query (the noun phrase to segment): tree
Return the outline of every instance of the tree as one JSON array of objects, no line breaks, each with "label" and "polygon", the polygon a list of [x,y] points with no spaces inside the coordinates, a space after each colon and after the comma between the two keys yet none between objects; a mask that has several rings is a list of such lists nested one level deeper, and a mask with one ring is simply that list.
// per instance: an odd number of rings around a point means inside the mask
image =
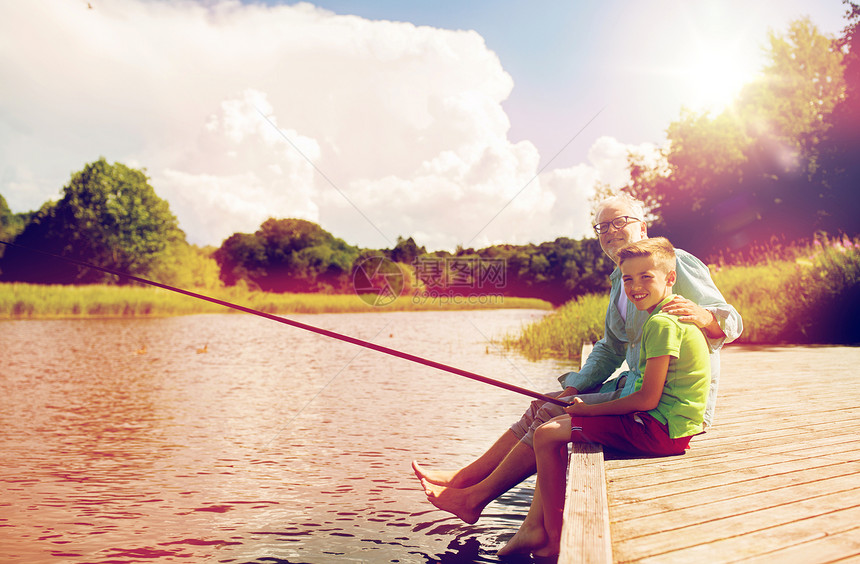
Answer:
[{"label": "tree", "polygon": [[409,265],[414,263],[416,258],[426,253],[425,247],[419,247],[412,237],[405,239],[399,235],[395,246],[388,254],[390,259],[396,262]]},{"label": "tree", "polygon": [[[133,169],[119,163],[109,164],[102,158],[85,166],[83,170],[72,175],[71,181],[63,188],[63,197],[56,203],[48,202],[35,214],[16,240],[21,245],[44,250],[107,268],[145,277],[178,245],[185,245],[185,237],[167,203],[156,195],[143,171]],[[50,261],[18,249],[9,249],[2,262],[3,279],[40,283],[125,283],[128,281],[98,271]]]},{"label": "tree", "polygon": [[829,118],[829,127],[821,145],[821,165],[817,177],[823,188],[823,197],[827,212],[823,219],[823,227],[830,232],[843,232],[853,236],[860,233],[860,219],[856,211],[860,181],[860,89],[860,34],[857,29],[860,24],[860,3],[843,0],[847,7],[846,16],[847,23],[842,36],[836,42],[836,47],[844,53],[843,63],[845,87],[845,97],[838,102]]},{"label": "tree", "polygon": [[[0,240],[10,242],[16,238],[18,234],[22,231],[32,215],[32,212],[28,213],[13,213],[9,207],[4,197],[0,194]],[[2,251],[3,247],[0,247],[0,256],[2,256]]]},{"label": "tree", "polygon": [[229,286],[243,280],[265,291],[283,292],[346,291],[349,287],[349,276],[353,262],[359,253],[358,249],[333,236],[316,224],[302,219],[279,219],[269,218],[253,235],[237,233],[228,238],[213,255],[221,270],[221,280]]},{"label": "tree", "polygon": [[[12,242],[21,232],[30,220],[32,213],[13,213],[9,207],[4,197],[0,194],[0,240],[8,242]],[[7,247],[4,245],[0,245],[0,259],[2,259]],[[3,270],[0,270],[1,275]]]},{"label": "tree", "polygon": [[829,117],[844,95],[841,61],[842,53],[805,18],[791,24],[786,34],[769,34],[769,61],[760,79],[747,86],[733,106],[715,117],[686,110],[667,129],[668,145],[662,150],[666,165],[648,165],[641,156],[632,155],[627,159],[632,179],[625,190],[644,201],[656,218],[651,232],[666,236],[696,254],[707,258],[728,247],[736,250],[778,234],[791,240],[810,236],[825,225],[824,218],[835,209],[851,205],[849,200],[827,199],[824,185],[817,177],[822,166],[821,147],[830,126]]}]

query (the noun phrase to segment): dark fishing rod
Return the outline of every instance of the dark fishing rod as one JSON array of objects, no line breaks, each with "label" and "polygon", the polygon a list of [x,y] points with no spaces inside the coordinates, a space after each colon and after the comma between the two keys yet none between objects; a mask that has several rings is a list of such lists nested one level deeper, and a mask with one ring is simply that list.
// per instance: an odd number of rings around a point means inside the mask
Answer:
[{"label": "dark fishing rod", "polygon": [[569,403],[554,397],[483,376],[448,365],[367,341],[250,308],[190,291],[93,264],[69,257],[0,240],[0,244],[47,256],[86,268],[90,268],[113,275],[174,292],[247,313],[362,347],[451,373],[548,402],[567,407]]}]

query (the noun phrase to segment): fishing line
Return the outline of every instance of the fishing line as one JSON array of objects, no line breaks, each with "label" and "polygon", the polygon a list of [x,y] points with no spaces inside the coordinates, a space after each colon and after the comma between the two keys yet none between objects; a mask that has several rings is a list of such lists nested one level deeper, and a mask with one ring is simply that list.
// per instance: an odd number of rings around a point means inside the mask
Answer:
[{"label": "fishing line", "polygon": [[91,264],[80,260],[0,240],[0,244],[19,249],[40,254],[80,266],[93,269],[113,275],[174,292],[247,313],[345,342],[454,374],[548,402],[563,406],[571,405],[557,398],[497,380],[428,359],[346,335],[300,322],[197,293],[108,268]]}]

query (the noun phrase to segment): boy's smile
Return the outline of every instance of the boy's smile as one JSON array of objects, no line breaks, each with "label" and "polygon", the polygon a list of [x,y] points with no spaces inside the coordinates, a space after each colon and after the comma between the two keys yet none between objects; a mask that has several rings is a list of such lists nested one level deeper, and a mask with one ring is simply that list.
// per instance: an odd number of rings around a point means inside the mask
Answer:
[{"label": "boy's smile", "polygon": [[624,260],[620,267],[625,292],[629,300],[639,310],[646,310],[650,312],[665,298],[669,296],[676,277],[675,271],[665,272],[662,268],[657,268],[653,257],[636,257]]}]

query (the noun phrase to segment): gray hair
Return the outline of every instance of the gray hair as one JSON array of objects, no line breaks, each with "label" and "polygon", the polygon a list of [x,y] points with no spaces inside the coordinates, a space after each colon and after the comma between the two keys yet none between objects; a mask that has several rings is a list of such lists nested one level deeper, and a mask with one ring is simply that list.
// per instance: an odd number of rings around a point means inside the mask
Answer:
[{"label": "gray hair", "polygon": [[621,192],[602,200],[595,205],[592,210],[592,224],[596,223],[597,219],[604,208],[611,204],[623,204],[627,206],[635,218],[645,222],[645,208],[644,203],[625,192]]}]

